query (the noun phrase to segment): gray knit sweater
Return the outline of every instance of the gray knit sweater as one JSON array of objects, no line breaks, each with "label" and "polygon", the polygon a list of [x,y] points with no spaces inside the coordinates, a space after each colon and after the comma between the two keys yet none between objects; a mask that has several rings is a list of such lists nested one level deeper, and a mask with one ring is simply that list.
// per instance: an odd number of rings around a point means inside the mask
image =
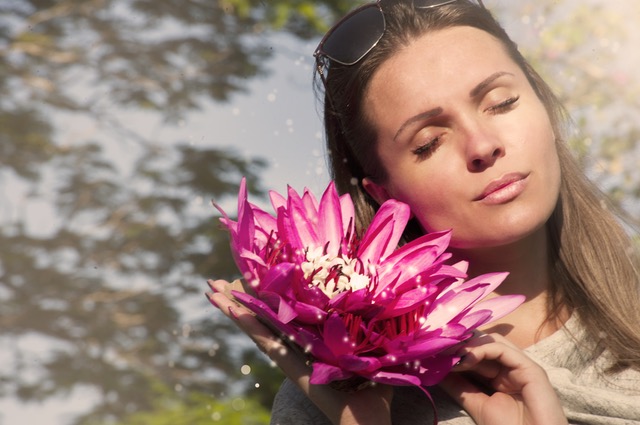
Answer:
[{"label": "gray knit sweater", "polygon": [[[631,370],[612,375],[606,375],[602,373],[608,362],[606,353],[597,353],[591,344],[585,343],[584,333],[577,318],[572,317],[562,329],[525,350],[530,357],[544,367],[563,405],[570,424],[605,424],[609,425],[640,424],[640,372]],[[292,382],[285,380],[275,399],[271,419],[271,425],[331,425],[328,420]],[[433,414],[431,404],[420,390],[412,387],[396,387],[392,405],[392,425],[433,425]],[[474,421],[438,388],[431,388],[430,392],[435,401],[440,425],[473,425]]]}]

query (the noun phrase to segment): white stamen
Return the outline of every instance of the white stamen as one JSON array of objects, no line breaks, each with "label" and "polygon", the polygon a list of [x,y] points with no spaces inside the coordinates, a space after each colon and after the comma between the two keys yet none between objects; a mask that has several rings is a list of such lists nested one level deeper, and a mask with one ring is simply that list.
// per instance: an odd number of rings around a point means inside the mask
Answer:
[{"label": "white stamen", "polygon": [[[300,265],[305,278],[311,279],[310,285],[317,287],[330,298],[332,298],[341,293],[350,290],[354,291],[369,288],[371,284],[371,277],[356,272],[359,263],[357,259],[347,258],[340,256],[331,258],[329,255],[323,255],[324,251],[322,247],[317,247],[312,249],[307,249],[305,257],[307,261]],[[371,275],[375,276],[376,272],[375,265],[369,265],[368,270]]]}]

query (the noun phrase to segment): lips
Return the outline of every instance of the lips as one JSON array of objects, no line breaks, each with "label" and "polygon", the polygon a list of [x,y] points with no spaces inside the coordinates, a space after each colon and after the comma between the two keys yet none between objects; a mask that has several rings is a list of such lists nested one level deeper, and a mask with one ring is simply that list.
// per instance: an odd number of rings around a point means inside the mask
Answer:
[{"label": "lips", "polygon": [[[520,190],[515,190],[515,187],[511,188],[513,185],[521,187],[523,182],[525,181],[529,174],[521,173],[509,173],[489,183],[484,189],[481,194],[474,199],[474,201],[478,201],[487,200],[491,198],[500,198],[500,200],[508,200],[510,194],[515,195],[519,194]],[[503,194],[501,192],[509,192]]]}]

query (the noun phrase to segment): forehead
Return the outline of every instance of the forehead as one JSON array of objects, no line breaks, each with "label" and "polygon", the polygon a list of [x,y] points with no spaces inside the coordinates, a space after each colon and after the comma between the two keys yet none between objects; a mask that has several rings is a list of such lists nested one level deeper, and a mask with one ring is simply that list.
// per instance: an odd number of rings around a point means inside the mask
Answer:
[{"label": "forehead", "polygon": [[477,83],[481,79],[498,69],[513,72],[519,71],[519,67],[509,56],[502,42],[487,32],[472,27],[461,26],[442,29],[429,32],[405,45],[380,65],[374,74],[368,89],[367,95],[375,94],[377,90],[394,91],[404,89],[411,91],[424,87],[433,95],[452,93],[459,89],[464,90],[468,85]]}]

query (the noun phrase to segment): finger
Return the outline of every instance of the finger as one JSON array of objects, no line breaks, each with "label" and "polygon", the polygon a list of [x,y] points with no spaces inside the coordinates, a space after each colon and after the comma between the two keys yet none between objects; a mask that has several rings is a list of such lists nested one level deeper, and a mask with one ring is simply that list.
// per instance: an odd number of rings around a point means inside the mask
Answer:
[{"label": "finger", "polygon": [[501,368],[505,366],[512,368],[520,367],[529,362],[535,364],[523,351],[503,336],[495,333],[489,334],[477,333],[456,353],[462,357],[455,370],[460,371],[468,370],[472,368],[483,376],[488,378],[495,377]]},{"label": "finger", "polygon": [[276,354],[284,345],[281,339],[276,336],[270,329],[261,323],[250,310],[231,299],[226,295],[222,293],[216,293],[212,294],[206,294],[210,301],[217,307],[228,317],[234,321],[240,328],[244,332],[256,343],[261,350],[270,357],[277,357]]},{"label": "finger", "polygon": [[456,353],[462,357],[459,362],[454,366],[453,371],[459,372],[473,370],[479,377],[491,380],[498,376],[501,372],[503,366],[497,361],[491,361],[491,358],[486,358],[486,351],[478,348],[491,344],[504,344],[504,350],[517,349],[510,344],[503,338],[499,335],[477,333]]},{"label": "finger", "polygon": [[235,280],[232,282],[228,282],[224,280],[208,280],[207,283],[214,293],[222,293],[233,299],[232,291],[236,291],[245,292],[244,288],[240,280]]},{"label": "finger", "polygon": [[[214,294],[220,294],[228,299],[220,298],[211,294],[206,294],[209,299],[217,308],[218,306],[214,300],[218,299],[224,313],[231,318],[237,320],[239,312],[249,314],[255,316],[255,313],[250,310],[233,296],[232,291],[240,291],[244,292],[242,285],[239,280],[234,281],[230,283],[224,280],[208,280],[209,287],[214,291]],[[268,322],[260,319],[262,318],[256,316],[257,320],[265,327],[269,328],[270,334],[268,335],[273,335],[276,340],[282,340],[287,341],[288,337]],[[253,338],[253,331],[250,329],[243,329],[249,336]]]},{"label": "finger", "polygon": [[471,371],[485,378],[496,391],[511,394],[538,389],[552,390],[545,371],[542,367],[528,357],[524,352],[501,343],[491,343],[472,348],[454,370],[459,371]]},{"label": "finger", "polygon": [[267,326],[259,321],[255,314],[234,299],[230,291],[235,290],[243,291],[240,281],[229,282],[222,280],[210,280],[206,282],[215,293],[207,295],[210,301],[216,306],[228,317],[235,321],[238,326],[251,338],[260,350],[264,353],[291,379],[301,384],[305,384],[311,371],[307,358],[301,354],[301,350],[293,350],[286,343]]},{"label": "finger", "polygon": [[479,359],[471,352],[462,357],[461,359],[454,367],[451,371],[458,372],[472,371],[480,378],[490,381],[496,378],[503,371],[503,367],[499,362]]},{"label": "finger", "polygon": [[244,332],[253,340],[259,349],[263,352],[291,379],[300,384],[306,384],[311,370],[306,358],[294,350],[287,346],[283,340],[279,338],[266,326],[259,321],[251,311],[236,303],[223,293],[218,292],[213,294],[207,294],[209,300],[221,310],[224,314],[235,322],[240,328]]},{"label": "finger", "polygon": [[[487,340],[481,344],[473,346],[464,346],[458,353],[462,358],[460,364],[456,366],[456,370],[468,370],[473,368],[475,371],[477,366],[481,369],[479,365],[483,362],[492,362],[503,367],[507,367],[513,369],[536,365],[523,351],[511,345],[500,342],[490,342]],[[494,368],[488,365],[489,369]]]}]

